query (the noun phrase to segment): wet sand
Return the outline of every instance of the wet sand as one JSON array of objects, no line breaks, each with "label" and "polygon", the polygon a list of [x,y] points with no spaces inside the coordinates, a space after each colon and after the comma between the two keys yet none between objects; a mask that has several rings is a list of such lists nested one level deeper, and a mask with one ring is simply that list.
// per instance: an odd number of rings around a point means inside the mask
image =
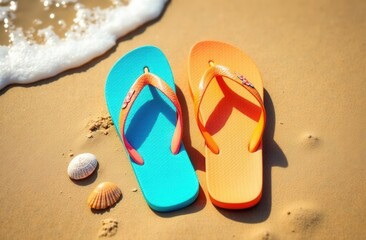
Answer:
[{"label": "wet sand", "polygon": [[[366,3],[362,1],[276,1],[225,1],[221,0],[203,1],[177,1],[169,3],[161,18],[152,22],[120,39],[114,48],[84,66],[70,70],[50,79],[27,85],[8,86],[0,92],[0,164],[0,211],[0,239],[95,239],[107,237],[114,239],[362,239],[366,234],[365,201],[366,197],[365,136],[366,115],[363,111],[366,100],[365,68],[366,44]],[[188,53],[193,43],[207,39],[221,40],[239,47],[254,59],[260,69],[266,90],[265,99],[268,121],[264,139],[264,179],[263,198],[257,206],[248,210],[229,211],[216,208],[210,202],[205,183],[204,143],[194,120],[193,103],[188,93]],[[90,126],[108,115],[104,94],[104,84],[109,71],[115,62],[127,52],[139,46],[148,44],[161,48],[170,62],[173,71],[184,116],[184,143],[190,155],[200,181],[200,193],[197,201],[187,208],[171,213],[158,213],[151,210],[145,202],[114,127],[90,131]],[[90,211],[86,202],[89,193],[102,181],[112,181],[121,188],[123,197],[114,207],[106,211]],[[83,152],[91,152],[97,156],[99,163],[97,171],[85,181],[72,182],[65,171],[72,156]]]}]

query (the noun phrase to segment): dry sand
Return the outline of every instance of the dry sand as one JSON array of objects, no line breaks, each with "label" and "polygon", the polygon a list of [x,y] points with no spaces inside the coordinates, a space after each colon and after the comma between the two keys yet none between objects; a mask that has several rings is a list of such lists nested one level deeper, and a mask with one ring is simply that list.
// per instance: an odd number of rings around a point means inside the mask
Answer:
[{"label": "dry sand", "polygon": [[[118,44],[107,53],[83,66],[35,84],[8,87],[0,92],[0,164],[0,239],[96,239],[103,234],[114,239],[362,239],[366,234],[366,177],[365,154],[366,54],[366,2],[338,0],[227,1],[223,0],[199,1],[176,0],[169,4],[161,18],[119,40]],[[193,43],[206,39],[222,40],[237,46],[254,59],[261,71],[266,90],[265,103],[269,117],[264,139],[264,197],[257,206],[248,210],[230,211],[215,208],[210,202],[205,183],[204,142],[193,119],[193,104],[188,92],[188,53]],[[90,122],[108,114],[103,91],[106,77],[114,62],[131,49],[147,44],[155,45],[163,50],[171,64],[184,114],[184,141],[201,183],[200,195],[196,202],[183,210],[165,214],[153,212],[145,203],[121,143],[114,128],[108,128],[108,134],[101,130],[89,133]],[[121,201],[108,211],[91,212],[86,203],[87,195],[102,181],[112,181],[119,185],[123,193]],[[97,172],[85,181],[73,182],[68,178],[66,170],[72,154],[90,152],[96,155],[100,164]]]}]

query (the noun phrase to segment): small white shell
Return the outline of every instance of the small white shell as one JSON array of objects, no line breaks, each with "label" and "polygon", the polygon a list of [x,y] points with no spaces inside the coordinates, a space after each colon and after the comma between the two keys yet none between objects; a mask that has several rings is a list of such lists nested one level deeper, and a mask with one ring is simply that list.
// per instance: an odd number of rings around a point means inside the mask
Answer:
[{"label": "small white shell", "polygon": [[121,197],[122,196],[122,192],[121,191],[117,185],[111,182],[103,182],[97,186],[89,196],[87,202],[90,208],[95,209],[105,209],[111,206],[117,202]]},{"label": "small white shell", "polygon": [[76,180],[82,179],[87,177],[93,173],[96,168],[98,163],[96,158],[94,154],[88,153],[83,153],[74,157],[70,162],[67,171],[70,178]]}]

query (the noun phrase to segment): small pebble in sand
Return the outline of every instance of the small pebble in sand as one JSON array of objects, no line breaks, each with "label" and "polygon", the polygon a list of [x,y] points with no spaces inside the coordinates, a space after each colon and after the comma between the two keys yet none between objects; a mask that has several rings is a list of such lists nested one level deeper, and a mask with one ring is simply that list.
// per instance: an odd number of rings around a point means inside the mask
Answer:
[{"label": "small pebble in sand", "polygon": [[93,136],[92,134],[88,134],[86,137],[90,139],[94,137]]},{"label": "small pebble in sand", "polygon": [[114,219],[106,219],[101,221],[102,225],[102,226],[99,231],[98,234],[99,237],[109,237],[113,236],[117,233],[118,227],[118,221]]},{"label": "small pebble in sand", "polygon": [[69,157],[73,157],[75,155],[73,153],[69,153]]},{"label": "small pebble in sand", "polygon": [[134,188],[130,191],[134,192],[137,192],[137,188]]}]

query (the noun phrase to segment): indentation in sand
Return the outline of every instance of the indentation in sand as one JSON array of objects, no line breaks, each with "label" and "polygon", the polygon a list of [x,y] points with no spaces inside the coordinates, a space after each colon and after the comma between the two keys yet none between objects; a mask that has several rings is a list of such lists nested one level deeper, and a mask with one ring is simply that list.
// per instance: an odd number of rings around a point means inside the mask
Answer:
[{"label": "indentation in sand", "polygon": [[283,226],[284,233],[289,236],[291,236],[291,239],[312,239],[310,238],[314,233],[318,227],[321,223],[323,218],[323,214],[319,211],[313,207],[307,205],[302,204],[298,204],[294,206],[287,208],[282,214],[282,222],[281,226]]},{"label": "indentation in sand", "polygon": [[273,240],[276,239],[272,236],[274,235],[271,235],[268,231],[264,233],[261,239],[264,240]]},{"label": "indentation in sand", "polygon": [[263,231],[265,232],[262,232],[255,236],[253,239],[268,240],[275,240],[279,238],[276,238],[273,234],[268,231]]},{"label": "indentation in sand", "polygon": [[117,233],[118,227],[118,221],[114,219],[105,219],[101,221],[102,225],[102,226],[99,231],[98,234],[99,237],[109,237],[113,236]]},{"label": "indentation in sand", "polygon": [[273,233],[270,229],[261,229],[263,230],[255,231],[255,232],[250,238],[250,239],[257,240],[276,240],[281,239]]},{"label": "indentation in sand", "polygon": [[300,140],[301,144],[305,147],[303,148],[312,149],[319,147],[321,143],[320,137],[319,137],[314,134],[307,133],[303,135],[302,136]]}]

